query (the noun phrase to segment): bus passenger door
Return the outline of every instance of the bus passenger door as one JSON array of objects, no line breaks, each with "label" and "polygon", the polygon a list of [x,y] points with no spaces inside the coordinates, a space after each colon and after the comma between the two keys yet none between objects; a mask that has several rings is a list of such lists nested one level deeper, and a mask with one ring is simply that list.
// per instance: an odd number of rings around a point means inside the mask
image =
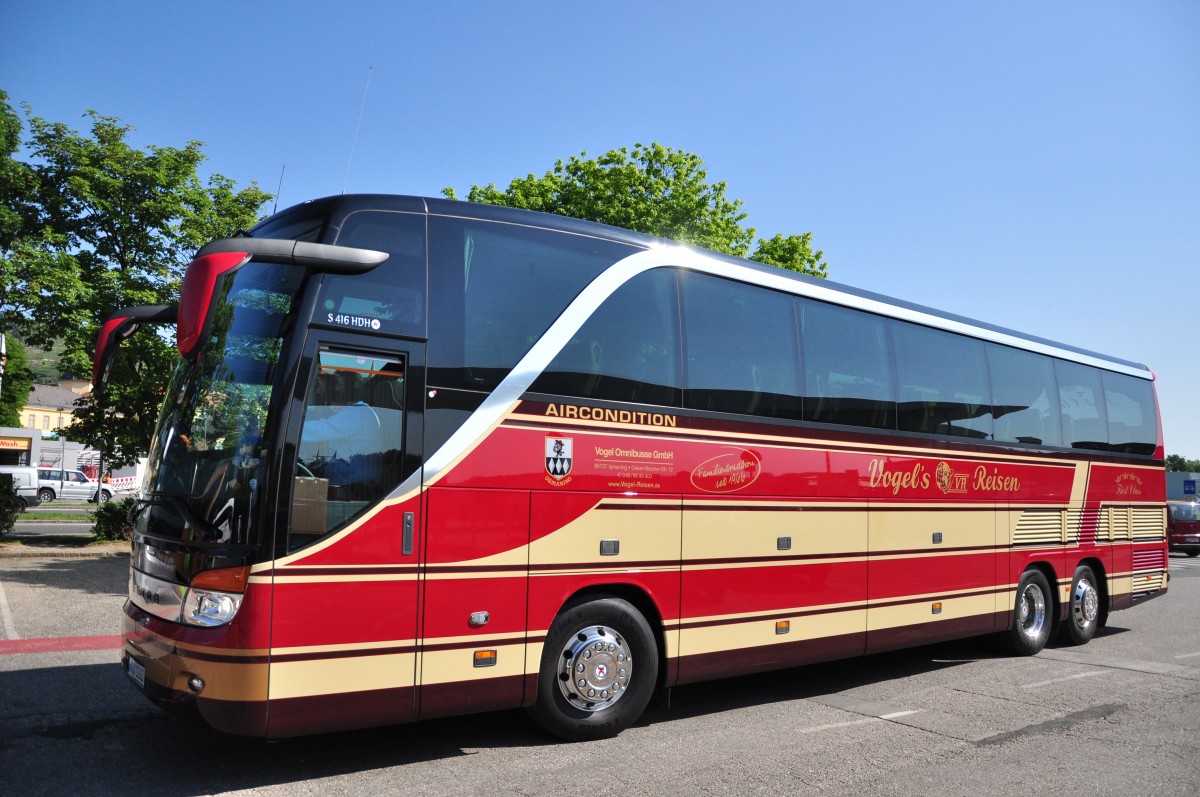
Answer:
[{"label": "bus passenger door", "polygon": [[330,332],[310,335],[297,379],[304,392],[296,391],[285,435],[281,504],[286,504],[287,539],[274,566],[274,616],[271,641],[269,735],[283,736],[307,732],[309,722],[319,722],[320,731],[396,723],[414,719],[416,699],[418,566],[422,524],[420,479],[424,353],[422,345]]}]

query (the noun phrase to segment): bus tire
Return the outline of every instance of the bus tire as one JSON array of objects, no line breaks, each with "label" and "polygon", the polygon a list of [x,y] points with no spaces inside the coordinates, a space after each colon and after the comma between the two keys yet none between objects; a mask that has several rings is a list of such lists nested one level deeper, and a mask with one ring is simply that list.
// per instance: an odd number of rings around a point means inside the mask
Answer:
[{"label": "bus tire", "polygon": [[1190,547],[1185,550],[1186,555],[1190,557],[1195,557],[1200,555],[1200,547]]},{"label": "bus tire", "polygon": [[552,623],[545,642],[538,679],[537,699],[531,710],[532,718],[547,732],[570,741],[583,741],[614,737],[639,719],[656,687],[658,675],[658,653],[652,629],[642,615],[631,603],[615,597],[600,597],[567,604]]},{"label": "bus tire", "polygon": [[1017,587],[1013,613],[1013,622],[1006,638],[1008,648],[1015,654],[1025,656],[1034,655],[1043,649],[1049,640],[1053,623],[1053,598],[1048,581],[1042,571],[1031,569],[1024,572]]},{"label": "bus tire", "polygon": [[1099,626],[1102,597],[1092,569],[1082,564],[1075,572],[1072,582],[1068,605],[1067,617],[1062,624],[1061,639],[1064,643],[1075,645],[1084,645],[1093,638]]}]

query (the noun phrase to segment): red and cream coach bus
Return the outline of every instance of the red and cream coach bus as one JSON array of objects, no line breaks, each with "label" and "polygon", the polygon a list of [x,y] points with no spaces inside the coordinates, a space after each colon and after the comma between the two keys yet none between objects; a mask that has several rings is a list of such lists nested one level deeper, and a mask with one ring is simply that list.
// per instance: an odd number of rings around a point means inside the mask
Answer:
[{"label": "red and cream coach bus", "polygon": [[1167,590],[1164,457],[1152,375],[1145,367],[819,280],[583,221],[461,202],[393,196],[342,196],[304,204],[272,216],[243,237],[212,242],[189,265],[178,307],[126,308],[104,325],[96,356],[100,384],[120,340],[142,323],[176,322],[181,359],[166,393],[137,517],[123,630],[125,671],[150,700],[229,732],[278,737],[525,706],[546,730],[571,740],[612,736],[637,720],[655,689],[974,635],[999,634],[1017,654],[1035,654],[1056,631],[1069,643],[1085,644],[1109,615]]}]

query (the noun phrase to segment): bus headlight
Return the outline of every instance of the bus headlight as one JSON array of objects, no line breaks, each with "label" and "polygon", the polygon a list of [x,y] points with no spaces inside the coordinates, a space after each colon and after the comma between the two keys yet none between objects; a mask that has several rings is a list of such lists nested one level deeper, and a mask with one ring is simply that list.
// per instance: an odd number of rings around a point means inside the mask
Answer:
[{"label": "bus headlight", "polygon": [[233,620],[241,606],[243,595],[204,589],[190,588],[187,593],[182,610],[182,618],[185,623],[199,626],[210,627],[223,625]]},{"label": "bus headlight", "polygon": [[249,575],[249,567],[236,567],[202,572],[194,577],[184,597],[181,613],[181,621],[187,624],[205,627],[223,626],[233,620],[241,606]]}]

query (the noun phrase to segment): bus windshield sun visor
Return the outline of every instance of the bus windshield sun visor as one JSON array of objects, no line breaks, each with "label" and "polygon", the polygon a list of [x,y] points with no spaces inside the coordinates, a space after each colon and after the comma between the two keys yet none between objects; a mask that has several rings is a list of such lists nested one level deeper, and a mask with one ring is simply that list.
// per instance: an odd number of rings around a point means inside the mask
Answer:
[{"label": "bus windshield sun visor", "polygon": [[187,269],[181,288],[178,318],[177,348],[184,358],[191,356],[204,336],[213,299],[218,293],[218,280],[250,261],[296,266],[314,271],[341,274],[361,274],[370,271],[388,258],[388,253],[370,250],[280,239],[230,238],[213,241],[200,249]]},{"label": "bus windshield sun visor", "polygon": [[176,305],[155,305],[126,307],[116,312],[105,321],[98,336],[93,365],[92,383],[94,391],[101,391],[107,382],[108,374],[120,343],[134,333],[144,324],[173,324],[177,322],[178,309]]}]

